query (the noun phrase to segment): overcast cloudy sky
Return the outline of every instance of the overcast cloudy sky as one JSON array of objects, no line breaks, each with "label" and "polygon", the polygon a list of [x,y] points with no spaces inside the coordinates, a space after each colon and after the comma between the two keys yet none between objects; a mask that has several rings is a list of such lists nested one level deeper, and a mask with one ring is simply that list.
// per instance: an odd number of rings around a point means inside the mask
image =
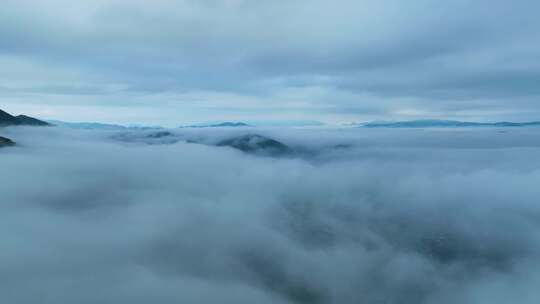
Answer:
[{"label": "overcast cloudy sky", "polygon": [[3,0],[0,15],[0,108],[11,112],[31,114],[43,118],[127,123],[133,122],[175,125],[191,122],[217,120],[255,120],[312,119],[328,122],[344,122],[383,119],[448,118],[470,120],[540,120],[540,2],[533,0],[479,0],[475,1],[403,0],[278,0],[274,1],[224,0],[145,1],[129,0]]}]

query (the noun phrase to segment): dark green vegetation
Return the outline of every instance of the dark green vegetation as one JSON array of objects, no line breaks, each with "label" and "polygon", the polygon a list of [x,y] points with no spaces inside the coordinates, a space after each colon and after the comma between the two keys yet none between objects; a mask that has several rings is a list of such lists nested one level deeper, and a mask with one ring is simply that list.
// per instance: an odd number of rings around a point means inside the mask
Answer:
[{"label": "dark green vegetation", "polygon": [[25,115],[22,115],[14,116],[4,111],[0,110],[0,126],[48,126],[52,125],[48,123]]},{"label": "dark green vegetation", "polygon": [[0,148],[5,147],[16,145],[14,144],[16,143],[11,140],[7,138],[3,137],[0,136]]},{"label": "dark green vegetation", "polygon": [[[25,115],[14,116],[4,111],[0,110],[0,127],[15,126],[51,126],[51,124]],[[4,147],[13,146],[15,145],[15,142],[10,139],[0,136],[0,148]]]},{"label": "dark green vegetation", "polygon": [[249,134],[238,137],[230,138],[217,143],[217,146],[227,146],[249,153],[258,153],[275,156],[278,155],[283,155],[291,153],[292,151],[288,146],[276,140],[270,138],[255,134]]}]

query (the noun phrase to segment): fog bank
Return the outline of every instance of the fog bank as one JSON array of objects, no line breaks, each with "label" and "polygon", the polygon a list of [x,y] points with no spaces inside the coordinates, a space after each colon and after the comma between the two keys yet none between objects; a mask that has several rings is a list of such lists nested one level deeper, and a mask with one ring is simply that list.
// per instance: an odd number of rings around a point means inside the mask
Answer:
[{"label": "fog bank", "polygon": [[[165,136],[151,136],[153,131],[118,132],[67,130],[60,128],[8,128],[2,134],[17,141],[17,147],[0,148],[0,295],[9,303],[313,303],[478,304],[536,303],[540,302],[540,207],[537,202],[540,195],[540,129],[367,130],[357,129],[323,130],[276,129],[208,130],[169,130]],[[232,147],[215,147],[219,141],[255,132],[288,145],[295,153],[281,157],[246,153]]]}]

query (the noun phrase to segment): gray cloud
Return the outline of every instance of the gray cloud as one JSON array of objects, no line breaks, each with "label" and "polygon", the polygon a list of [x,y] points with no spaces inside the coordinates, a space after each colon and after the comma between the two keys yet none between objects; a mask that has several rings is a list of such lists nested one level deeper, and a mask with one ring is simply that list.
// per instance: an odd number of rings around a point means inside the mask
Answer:
[{"label": "gray cloud", "polygon": [[[540,253],[538,193],[539,159],[536,128],[511,129],[502,134],[499,129],[407,130],[257,130],[263,134],[279,140],[296,149],[319,151],[314,156],[288,158],[259,157],[228,148],[186,143],[185,138],[205,138],[210,142],[243,134],[247,130],[171,130],[172,135],[184,140],[160,146],[153,137],[149,143],[118,141],[118,132],[76,131],[57,128],[36,129],[15,128],[3,130],[3,135],[16,139],[19,147],[0,149],[0,237],[3,245],[0,254],[0,294],[13,303],[168,303],[172,302],[229,303],[432,303],[537,303]],[[121,133],[140,140],[148,131]]]},{"label": "gray cloud", "polygon": [[[538,115],[538,48],[537,38],[539,26],[535,13],[539,8],[535,0],[512,3],[505,1],[455,1],[447,2],[420,0],[405,3],[394,1],[340,1],[331,3],[317,0],[260,2],[250,1],[122,1],[73,1],[56,0],[37,4],[33,1],[5,1],[0,17],[0,60],[9,64],[0,77],[3,83],[0,98],[4,106],[18,111],[24,102],[34,113],[48,107],[56,118],[67,118],[66,106],[95,106],[103,110],[89,110],[88,117],[96,116],[109,119],[98,112],[126,104],[141,110],[135,115],[142,120],[159,120],[144,114],[144,107],[161,106],[165,111],[192,111],[193,120],[235,115],[246,116],[238,110],[248,104],[257,110],[249,116],[272,116],[296,115],[332,121],[354,119],[409,116],[444,116],[483,119],[529,119]],[[317,112],[320,107],[371,109],[367,111],[359,110],[347,115],[347,111]],[[193,101],[187,95],[204,94],[203,101]],[[263,110],[279,104],[280,110],[269,114]],[[496,111],[484,111],[484,103],[491,105]],[[226,97],[236,94],[242,103]],[[177,120],[187,120],[178,113]],[[223,106],[231,111],[222,112]]]}]

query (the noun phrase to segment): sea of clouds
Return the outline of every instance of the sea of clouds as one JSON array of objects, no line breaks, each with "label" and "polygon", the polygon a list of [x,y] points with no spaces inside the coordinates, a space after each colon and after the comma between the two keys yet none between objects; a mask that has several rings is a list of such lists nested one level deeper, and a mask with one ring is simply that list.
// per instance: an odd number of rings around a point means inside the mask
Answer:
[{"label": "sea of clouds", "polygon": [[[0,302],[21,304],[96,303],[235,303],[504,304],[538,304],[540,298],[540,128],[500,129],[490,128],[429,130],[369,129],[237,129],[171,130],[156,137],[153,130],[113,131],[86,131],[57,128],[17,128],[2,129],[2,135],[17,141],[17,147],[0,149]],[[213,147],[218,140],[255,132],[289,145],[296,153],[278,157],[245,153],[229,147]]]}]

